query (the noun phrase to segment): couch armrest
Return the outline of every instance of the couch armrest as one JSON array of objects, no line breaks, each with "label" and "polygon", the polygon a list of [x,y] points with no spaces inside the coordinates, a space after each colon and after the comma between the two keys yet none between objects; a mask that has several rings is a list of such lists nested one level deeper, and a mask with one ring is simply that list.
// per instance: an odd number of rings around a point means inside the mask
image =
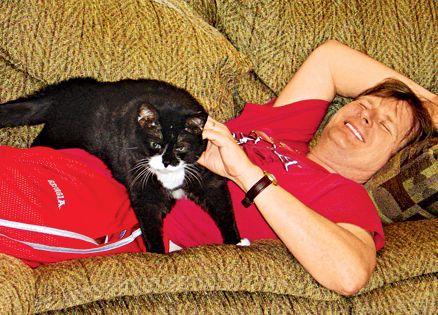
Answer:
[{"label": "couch armrest", "polygon": [[266,240],[257,241],[247,248],[230,245],[214,245],[191,248],[165,255],[147,253],[123,254],[74,260],[38,267],[34,271],[15,258],[0,254],[0,313],[24,314],[66,309],[71,307],[89,305],[103,301],[115,301],[119,299],[134,299],[142,297],[194,295],[201,296],[215,293],[246,294],[261,296],[279,296],[330,304],[338,303],[344,307],[355,301],[361,301],[371,294],[379,295],[392,288],[398,288],[393,284],[401,284],[403,290],[411,292],[417,290],[408,281],[434,275],[438,270],[435,257],[438,234],[438,220],[409,221],[392,224],[385,227],[385,233],[387,238],[386,247],[378,254],[376,270],[367,286],[354,297],[346,298],[320,286],[290,254],[280,241]]}]

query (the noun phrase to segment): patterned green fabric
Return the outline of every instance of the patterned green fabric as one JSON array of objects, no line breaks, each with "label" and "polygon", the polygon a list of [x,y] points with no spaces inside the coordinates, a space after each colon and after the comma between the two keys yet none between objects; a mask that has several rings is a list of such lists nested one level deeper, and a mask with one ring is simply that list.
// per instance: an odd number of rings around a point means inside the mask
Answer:
[{"label": "patterned green fabric", "polygon": [[[234,46],[249,57],[253,64],[257,77],[276,94],[280,92],[311,51],[327,39],[336,39],[373,57],[396,70],[405,74],[428,89],[437,92],[438,86],[436,71],[438,65],[437,56],[438,48],[437,44],[438,36],[436,29],[436,10],[438,2],[434,0],[421,0],[392,1],[368,0],[355,1],[347,0],[313,0],[295,1],[273,0],[253,0],[237,1],[221,0],[211,1],[185,0],[218,29],[223,32]],[[251,91],[245,91],[245,95],[251,95]]]},{"label": "patterned green fabric", "polygon": [[[376,0],[348,1],[214,0],[104,0],[26,1],[0,1],[0,103],[30,93],[40,87],[74,76],[90,76],[109,81],[125,78],[150,78],[163,79],[190,90],[217,119],[225,120],[235,115],[244,101],[263,102],[279,92],[312,49],[328,38],[336,38],[373,56],[437,92],[437,34],[434,30],[437,2],[432,0],[380,1]],[[207,246],[189,249],[168,255],[145,254],[128,254],[69,261],[42,267],[33,270],[14,258],[0,254],[0,314],[133,314],[197,313],[202,314],[291,314],[434,314],[438,306],[437,254],[438,219],[392,223],[385,226],[386,246],[378,253],[376,270],[367,286],[354,297],[344,298],[318,285],[279,241],[257,241],[251,247]],[[417,146],[407,149],[416,151],[414,160],[405,159],[403,152],[367,184],[370,190],[384,191],[394,196],[401,191],[407,198],[394,217],[393,209],[382,212],[387,220],[417,218],[410,213],[436,192],[436,167],[436,145],[428,144],[422,148]],[[0,130],[0,144],[28,146],[38,131],[38,126]],[[335,100],[332,112],[346,100]],[[376,202],[385,204],[385,199],[375,198]],[[187,2],[199,12],[194,14]]]},{"label": "patterned green fabric", "polygon": [[437,218],[438,214],[438,138],[434,138],[406,148],[400,152],[368,181],[365,186],[369,192],[379,210],[381,219],[385,223],[391,223],[397,221]]},{"label": "patterned green fabric", "polygon": [[35,286],[35,280],[32,269],[17,259],[0,253],[0,314],[29,314],[33,313],[34,306]]},{"label": "patterned green fabric", "polygon": [[[55,314],[101,313],[104,309],[106,314],[129,314],[136,310],[143,314],[163,314],[187,312],[202,314],[232,314],[246,310],[245,314],[263,313],[270,309],[274,314],[307,311],[311,314],[365,314],[376,313],[399,314],[401,310],[411,310],[402,314],[431,314],[437,305],[438,299],[436,295],[438,266],[436,262],[438,230],[438,220],[402,222],[385,226],[386,246],[378,255],[376,270],[366,287],[355,296],[350,298],[342,297],[318,285],[279,241],[256,241],[249,247],[239,247],[227,245],[206,246],[188,249],[167,255],[146,253],[140,254],[124,254],[75,260],[49,265],[32,270],[13,258],[0,254],[0,269],[4,275],[0,284],[0,313],[4,314],[9,309],[13,309],[15,313],[59,311]],[[13,301],[15,308],[8,308]]]},{"label": "patterned green fabric", "polygon": [[[96,0],[86,1],[66,0],[61,2],[55,1],[0,1],[0,103],[29,93],[43,86],[69,78],[89,76],[104,81],[114,81],[126,78],[150,78],[164,80],[186,89],[194,95],[214,117],[223,121],[234,117],[239,109],[235,105],[233,97],[236,82],[250,70],[250,62],[230,44],[226,38],[196,15],[185,3],[175,0],[134,0],[120,1]],[[0,143],[18,146],[27,146],[39,130],[25,129],[15,130],[1,130],[0,135]],[[33,135],[28,140],[29,130]]]}]

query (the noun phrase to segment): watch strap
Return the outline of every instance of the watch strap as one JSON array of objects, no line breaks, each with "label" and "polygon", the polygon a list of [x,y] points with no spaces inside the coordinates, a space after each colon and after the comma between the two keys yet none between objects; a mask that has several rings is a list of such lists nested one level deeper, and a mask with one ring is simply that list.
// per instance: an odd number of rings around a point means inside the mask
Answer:
[{"label": "watch strap", "polygon": [[244,199],[242,201],[243,206],[247,208],[248,207],[253,203],[255,198],[259,194],[267,187],[272,184],[277,185],[277,182],[273,174],[264,171],[264,176],[251,187],[247,192]]}]

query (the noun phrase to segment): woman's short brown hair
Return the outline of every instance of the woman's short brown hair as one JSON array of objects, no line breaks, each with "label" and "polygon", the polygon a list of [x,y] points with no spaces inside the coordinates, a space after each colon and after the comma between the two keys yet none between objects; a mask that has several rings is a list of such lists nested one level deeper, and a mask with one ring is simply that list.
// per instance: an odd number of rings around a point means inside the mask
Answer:
[{"label": "woman's short brown hair", "polygon": [[432,136],[434,131],[433,123],[428,111],[423,104],[423,102],[406,84],[399,80],[391,78],[388,78],[382,82],[362,92],[358,97],[367,95],[371,95],[403,101],[407,102],[412,110],[413,114],[414,123],[411,130],[415,132],[414,134],[405,145],[411,144],[428,138]]}]

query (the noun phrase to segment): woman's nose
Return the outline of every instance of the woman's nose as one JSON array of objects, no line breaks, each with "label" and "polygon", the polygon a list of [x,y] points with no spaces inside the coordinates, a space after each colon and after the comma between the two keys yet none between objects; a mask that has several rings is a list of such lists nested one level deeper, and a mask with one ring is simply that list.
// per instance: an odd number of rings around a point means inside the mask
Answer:
[{"label": "woman's nose", "polygon": [[364,109],[361,114],[362,121],[363,121],[365,125],[370,126],[372,125],[372,119],[373,113],[368,109]]}]

